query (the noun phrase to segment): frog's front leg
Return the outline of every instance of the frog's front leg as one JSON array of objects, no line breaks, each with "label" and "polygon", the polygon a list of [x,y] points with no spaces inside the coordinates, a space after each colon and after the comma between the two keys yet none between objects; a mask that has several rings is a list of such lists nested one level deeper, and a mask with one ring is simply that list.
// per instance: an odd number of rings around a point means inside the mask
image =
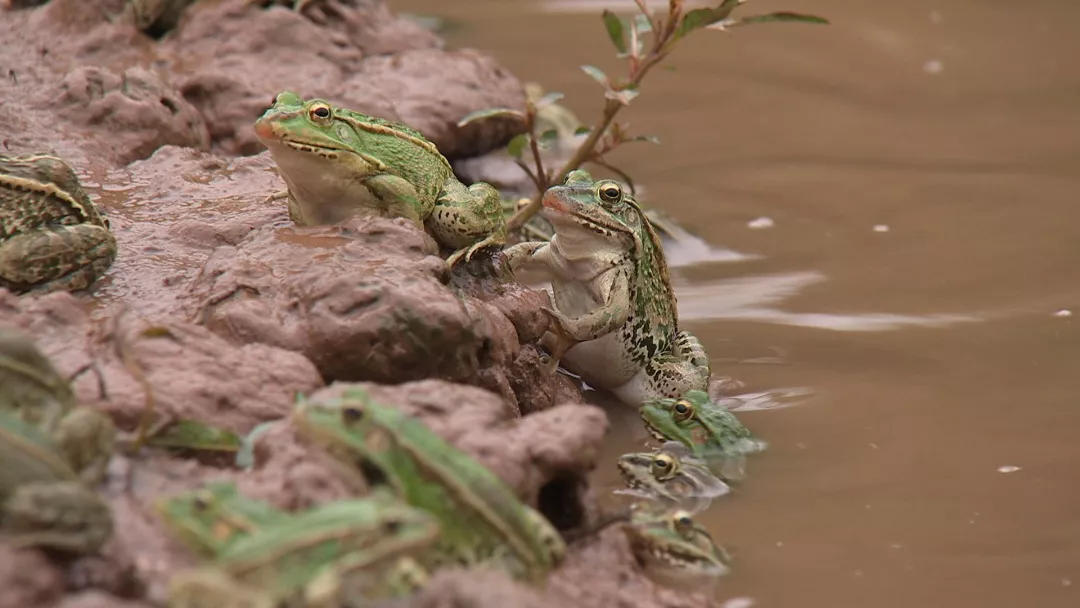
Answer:
[{"label": "frog's front leg", "polygon": [[208,606],[227,606],[231,608],[273,608],[280,604],[271,594],[253,586],[235,580],[222,570],[211,567],[204,567],[180,572],[172,576],[169,582],[168,603],[169,608],[204,608]]},{"label": "frog's front leg", "polygon": [[0,287],[7,286],[20,290],[50,291],[59,290],[75,291],[87,288],[108,269],[116,255],[116,239],[107,228],[92,224],[69,225],[55,226],[13,236],[0,244]]},{"label": "frog's front leg", "polygon": [[693,334],[681,330],[676,336],[672,352],[659,355],[647,363],[645,368],[646,384],[644,391],[644,398],[680,398],[689,390],[707,391],[709,376],[711,372],[708,356],[702,344]]},{"label": "frog's front leg", "polygon": [[546,242],[526,242],[513,245],[503,250],[501,256],[500,267],[506,269],[512,276],[519,267],[527,265],[547,265],[550,249],[550,244]]},{"label": "frog's front leg", "polygon": [[396,175],[380,174],[363,180],[365,185],[385,206],[383,210],[389,217],[405,217],[422,229],[424,225],[424,206],[419,194],[412,183]]},{"label": "frog's front leg", "polygon": [[0,537],[18,547],[46,547],[71,553],[92,553],[98,550],[113,532],[113,520],[109,505],[93,491],[78,481],[65,482],[37,482],[20,485],[4,505],[2,526],[0,530]]},{"label": "frog's front leg", "polygon": [[50,436],[58,449],[64,456],[65,460],[80,477],[88,487],[95,487],[104,480],[116,440],[116,430],[112,420],[108,415],[89,407],[81,406],[75,408],[62,418]]},{"label": "frog's front leg", "polygon": [[630,312],[630,289],[629,270],[621,269],[616,271],[606,297],[600,306],[578,317],[570,318],[557,310],[547,307],[541,308],[551,319],[550,336],[544,345],[550,349],[551,359],[544,369],[549,373],[554,373],[562,357],[574,346],[579,343],[597,339],[619,329],[627,322]]},{"label": "frog's front leg", "polygon": [[467,263],[476,251],[488,246],[505,244],[506,238],[506,224],[498,191],[488,183],[480,182],[467,187],[452,177],[445,185],[426,224],[428,228],[440,243],[455,250],[447,259],[447,265],[452,266],[463,257]]}]

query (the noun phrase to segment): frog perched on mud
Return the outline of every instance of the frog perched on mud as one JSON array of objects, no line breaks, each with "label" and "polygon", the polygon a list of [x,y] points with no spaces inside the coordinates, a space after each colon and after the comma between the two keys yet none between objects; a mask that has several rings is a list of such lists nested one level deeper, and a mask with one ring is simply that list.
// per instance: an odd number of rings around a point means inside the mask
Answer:
[{"label": "frog perched on mud", "polygon": [[662,397],[678,398],[689,389],[705,390],[710,372],[707,354],[696,337],[678,328],[676,302],[659,238],[637,204],[618,182],[608,180],[594,181],[586,171],[571,171],[563,185],[549,188],[543,197],[544,215],[556,229],[550,242],[526,242],[505,249],[505,263],[511,270],[527,264],[543,265],[551,275],[555,309],[545,309],[553,323],[543,342],[551,351],[550,372],[560,363],[581,376],[588,384],[611,391],[625,403],[637,406],[647,399]]},{"label": "frog perched on mud", "polygon": [[286,91],[276,95],[272,106],[255,123],[255,135],[268,147],[289,190],[273,197],[288,199],[290,218],[299,225],[320,225],[337,223],[357,212],[386,217],[404,217],[425,228],[444,246],[455,250],[446,261],[451,266],[460,259],[470,260],[474,252],[491,245],[504,244],[506,228],[498,190],[483,182],[467,187],[457,179],[447,159],[419,132],[405,125],[336,107],[321,99],[303,100],[298,94]]},{"label": "frog perched on mud", "polygon": [[0,156],[0,286],[18,293],[64,290],[77,291],[90,287],[112,264],[117,250],[115,238],[110,231],[108,220],[100,214],[82,188],[72,168],[62,159],[46,154],[32,154],[21,156]]}]

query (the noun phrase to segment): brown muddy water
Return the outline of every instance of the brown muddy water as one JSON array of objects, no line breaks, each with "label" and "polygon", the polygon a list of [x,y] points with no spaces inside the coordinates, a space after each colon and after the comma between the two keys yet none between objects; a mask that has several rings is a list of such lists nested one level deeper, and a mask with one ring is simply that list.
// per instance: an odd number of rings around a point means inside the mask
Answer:
[{"label": "brown muddy water", "polygon": [[[832,26],[775,25],[697,34],[668,60],[674,72],[656,70],[624,117],[642,132],[660,134],[663,146],[627,148],[612,157],[644,187],[646,203],[663,209],[714,245],[746,254],[741,260],[683,265],[673,270],[684,326],[701,337],[712,356],[713,370],[746,382],[745,392],[808,386],[814,394],[791,408],[743,412],[741,418],[771,446],[749,462],[747,479],[735,495],[718,499],[701,519],[739,560],[718,593],[733,605],[790,608],[1080,606],[1080,386],[1078,333],[1080,242],[1077,166],[1080,155],[1080,3],[1065,1],[948,0],[893,2],[759,0],[749,11],[791,9],[827,16]],[[614,72],[617,65],[597,14],[611,2],[458,1],[394,0],[395,10],[448,17],[459,23],[447,36],[452,45],[486,48],[520,77],[566,93],[566,104],[589,123],[601,105],[598,87],[576,67],[589,62]],[[646,440],[632,408],[611,404],[614,431],[599,482],[617,488],[614,458]]]}]

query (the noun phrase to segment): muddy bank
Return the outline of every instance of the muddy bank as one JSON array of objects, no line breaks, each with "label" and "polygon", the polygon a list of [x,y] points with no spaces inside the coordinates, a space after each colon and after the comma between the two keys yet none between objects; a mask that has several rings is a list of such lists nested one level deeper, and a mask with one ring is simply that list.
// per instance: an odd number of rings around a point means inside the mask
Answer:
[{"label": "muddy bank", "polygon": [[[296,227],[289,221],[283,203],[266,199],[284,186],[253,135],[252,123],[280,89],[289,89],[415,126],[452,159],[478,156],[502,146],[521,126],[497,120],[456,127],[461,116],[484,107],[523,105],[522,83],[480,50],[444,50],[441,40],[377,2],[332,1],[314,4],[302,13],[243,0],[198,3],[184,12],[174,30],[146,33],[122,16],[122,3],[54,0],[38,7],[5,10],[0,21],[0,117],[2,154],[50,152],[69,160],[109,221],[120,251],[111,268],[89,294],[18,295],[0,291],[0,325],[21,328],[70,376],[80,401],[108,413],[124,431],[134,431],[150,402],[160,418],[195,419],[244,436],[263,422],[278,421],[255,441],[251,469],[236,468],[229,457],[193,457],[150,448],[114,457],[104,491],[120,523],[102,554],[73,560],[0,546],[0,606],[159,606],[170,575],[195,561],[190,552],[165,533],[152,508],[157,500],[216,479],[234,479],[246,493],[292,511],[357,493],[330,465],[322,453],[298,439],[288,416],[297,394],[328,395],[359,382],[380,402],[398,406],[489,468],[563,531],[591,524],[598,512],[585,476],[596,467],[608,421],[602,410],[583,404],[578,387],[563,376],[544,376],[535,342],[544,329],[546,293],[496,281],[486,259],[449,273],[432,238],[402,220],[364,219],[329,227]],[[613,529],[570,546],[568,557],[543,590],[526,588],[497,573],[441,571],[424,591],[401,606],[473,605],[686,606],[706,603],[656,586],[641,574],[621,534]]]}]

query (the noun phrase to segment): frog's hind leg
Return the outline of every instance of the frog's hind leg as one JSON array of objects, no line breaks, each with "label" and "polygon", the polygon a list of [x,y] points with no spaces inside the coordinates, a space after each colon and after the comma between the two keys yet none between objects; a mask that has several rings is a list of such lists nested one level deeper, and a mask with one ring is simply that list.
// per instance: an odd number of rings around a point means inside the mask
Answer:
[{"label": "frog's hind leg", "polygon": [[483,181],[467,188],[459,182],[449,182],[445,187],[426,223],[428,229],[442,245],[456,250],[447,259],[448,265],[452,266],[462,259],[468,262],[476,252],[486,247],[500,245],[506,243],[506,225],[498,190]]},{"label": "frog's hind leg", "polygon": [[8,287],[18,292],[31,291],[43,292],[60,290],[77,291],[86,289],[105,273],[116,257],[116,239],[107,228],[91,224],[56,226],[17,235],[6,240],[0,247],[0,286]]},{"label": "frog's hind leg", "polygon": [[688,390],[707,390],[710,368],[708,356],[703,346],[697,338],[688,332],[684,331],[677,333],[671,354],[659,355],[645,366],[645,394],[671,398],[679,398]]},{"label": "frog's hind leg", "polygon": [[41,482],[22,484],[6,502],[4,519],[0,532],[0,538],[17,547],[46,547],[70,553],[81,554],[92,553],[98,550],[111,535],[113,530],[112,514],[108,505],[91,489],[76,481],[68,482]]}]

